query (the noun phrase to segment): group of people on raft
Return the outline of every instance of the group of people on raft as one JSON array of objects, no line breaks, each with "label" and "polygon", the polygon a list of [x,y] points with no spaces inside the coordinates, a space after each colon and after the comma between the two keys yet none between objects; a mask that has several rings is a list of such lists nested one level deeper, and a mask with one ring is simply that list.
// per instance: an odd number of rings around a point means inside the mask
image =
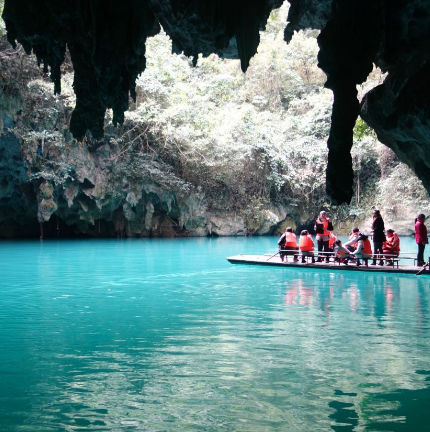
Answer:
[{"label": "group of people on raft", "polygon": [[[311,235],[307,230],[302,230],[297,244],[297,238],[291,227],[287,228],[278,241],[280,258],[282,262],[288,262],[288,256],[293,256],[293,262],[298,262],[300,255],[302,263],[306,263],[309,256],[312,263],[325,261],[329,262],[330,257],[334,257],[336,261],[345,264],[352,262],[358,266],[362,265],[361,260],[367,267],[372,259],[371,265],[377,265],[378,259],[380,267],[384,265],[384,259],[387,265],[393,265],[393,259],[400,255],[400,238],[392,228],[385,231],[384,221],[379,210],[374,210],[372,226],[373,249],[368,235],[362,233],[358,227],[353,228],[348,240],[344,245],[333,233],[333,224],[325,211],[321,211],[315,223],[316,240],[318,255],[315,261],[314,249],[315,245]],[[422,267],[425,263],[424,258],[425,245],[429,243],[424,214],[419,214],[415,221],[415,238],[418,246],[417,265]]]}]

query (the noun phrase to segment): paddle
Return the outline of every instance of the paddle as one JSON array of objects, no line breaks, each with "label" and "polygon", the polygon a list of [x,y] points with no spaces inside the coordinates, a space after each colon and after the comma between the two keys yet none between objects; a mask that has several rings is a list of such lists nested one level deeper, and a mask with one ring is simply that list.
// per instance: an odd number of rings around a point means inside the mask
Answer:
[{"label": "paddle", "polygon": [[420,275],[430,264],[430,257],[428,261],[424,266],[423,266],[421,270],[416,273],[416,275]]},{"label": "paddle", "polygon": [[279,254],[280,251],[279,251],[273,255],[266,260],[267,261],[268,261],[275,256]]}]

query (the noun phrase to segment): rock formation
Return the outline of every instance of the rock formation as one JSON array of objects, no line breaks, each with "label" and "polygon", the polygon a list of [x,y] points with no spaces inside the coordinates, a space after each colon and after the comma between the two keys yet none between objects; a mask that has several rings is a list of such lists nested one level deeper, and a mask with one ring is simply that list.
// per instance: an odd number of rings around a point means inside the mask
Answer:
[{"label": "rock formation", "polygon": [[[228,212],[209,210],[206,196],[198,189],[178,178],[160,163],[139,164],[138,176],[133,170],[133,161],[129,154],[123,155],[121,145],[103,143],[93,151],[72,139],[64,145],[64,138],[59,135],[48,140],[41,146],[39,139],[23,142],[10,133],[3,135],[0,141],[0,237],[39,237],[39,226],[43,229],[40,234],[46,237],[60,237],[81,235],[99,237],[163,237],[186,236],[243,236],[251,233],[256,235],[272,233],[274,228],[282,221],[287,213],[296,215],[296,223],[301,219],[297,208],[271,208],[261,212],[259,218],[251,223],[243,217]],[[166,188],[165,181],[170,181],[170,187]]]},{"label": "rock formation", "polygon": [[[239,57],[244,71],[258,48],[260,30],[264,27],[271,10],[281,5],[284,0],[124,0],[120,2],[112,0],[72,0],[65,2],[54,0],[6,0],[4,14],[9,40],[14,45],[18,40],[28,52],[33,50],[45,67],[50,68],[56,91],[60,91],[60,71],[67,45],[74,65],[77,102],[70,125],[73,135],[80,141],[89,129],[97,140],[102,137],[105,109],[113,108],[113,123],[122,123],[130,94],[135,97],[135,78],[145,69],[145,40],[160,31],[160,23],[172,39],[174,50],[196,58],[199,53],[207,54],[215,52],[223,57]],[[319,65],[327,75],[327,85],[334,93],[332,124],[328,145],[327,192],[338,203],[350,201],[352,194],[352,166],[350,153],[353,126],[359,113],[375,130],[380,140],[394,150],[398,157],[412,168],[430,192],[430,86],[428,77],[430,69],[430,2],[425,0],[290,0],[291,6],[288,25],[285,35],[287,41],[294,31],[309,27],[321,29]],[[364,99],[360,108],[356,95],[356,85],[365,81],[374,63],[389,74],[387,79]]]},{"label": "rock formation", "polygon": [[[376,131],[379,140],[395,151],[399,159],[409,165],[423,182],[426,189],[430,192],[430,104],[430,83],[429,79],[430,63],[430,2],[423,0],[358,0],[344,1],[291,0],[290,16],[291,24],[286,28],[286,41],[291,37],[292,29],[297,30],[308,26],[320,29],[319,44],[320,48],[319,65],[327,75],[326,86],[334,92],[331,132],[328,142],[329,156],[327,171],[327,193],[340,202],[348,202],[352,193],[352,171],[349,152],[352,145],[352,129],[358,114]],[[372,68],[373,63],[389,74],[383,83],[365,97],[360,107],[356,97],[356,85],[364,82]]]}]

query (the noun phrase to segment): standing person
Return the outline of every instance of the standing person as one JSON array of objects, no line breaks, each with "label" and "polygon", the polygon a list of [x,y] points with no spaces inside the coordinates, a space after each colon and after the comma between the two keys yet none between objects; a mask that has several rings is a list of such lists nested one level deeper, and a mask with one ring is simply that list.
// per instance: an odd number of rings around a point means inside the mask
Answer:
[{"label": "standing person", "polygon": [[[316,221],[315,226],[316,235],[316,239],[318,247],[318,252],[322,252],[322,251],[326,252],[326,253],[330,252],[329,245],[330,231],[333,231],[333,227],[330,218],[328,218],[325,211],[321,211],[319,216]],[[317,262],[321,262],[323,258],[321,253],[319,254]],[[329,256],[330,255],[326,254],[325,260],[329,263]]]},{"label": "standing person", "polygon": [[304,263],[306,262],[305,259],[306,256],[310,256],[313,264],[314,262],[315,264],[314,252],[313,254],[314,248],[314,244],[312,238],[313,237],[309,234],[307,230],[303,230],[301,233],[299,241],[299,247],[301,252],[302,258],[301,262]]},{"label": "standing person", "polygon": [[428,234],[426,226],[424,223],[425,221],[425,214],[419,214],[415,220],[415,236],[416,242],[418,246],[417,263],[418,266],[423,266],[425,263],[424,256],[424,252],[426,244],[428,244]]},{"label": "standing person", "polygon": [[293,261],[298,262],[297,254],[298,250],[297,239],[291,227],[287,227],[286,231],[283,234],[278,241],[278,243],[280,250],[280,257],[282,262],[284,262],[284,256],[286,262],[288,261],[287,256],[290,255],[294,255]]},{"label": "standing person", "polygon": [[376,265],[377,255],[379,255],[379,265],[383,266],[383,261],[382,257],[383,253],[383,244],[386,240],[384,222],[379,210],[374,209],[373,212],[373,221],[372,225],[373,239],[374,251],[373,249],[374,256],[373,260],[372,265]]}]

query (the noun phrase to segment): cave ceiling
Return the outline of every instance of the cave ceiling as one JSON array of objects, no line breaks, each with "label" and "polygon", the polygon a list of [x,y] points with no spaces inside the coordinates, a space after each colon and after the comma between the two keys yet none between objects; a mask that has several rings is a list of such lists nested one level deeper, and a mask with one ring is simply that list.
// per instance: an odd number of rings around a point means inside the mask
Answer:
[{"label": "cave ceiling", "polygon": [[[271,11],[281,6],[284,0],[5,0],[3,16],[10,44],[20,43],[28,54],[33,51],[45,68],[49,69],[57,92],[61,91],[61,67],[68,47],[75,72],[74,85],[77,101],[70,125],[71,132],[80,141],[89,130],[96,139],[102,138],[105,110],[112,107],[114,123],[122,123],[130,97],[135,98],[135,80],[145,69],[145,39],[158,33],[162,27],[172,40],[174,51],[197,59],[198,55],[216,53],[223,58],[239,58],[245,72],[259,45],[259,32],[264,28]],[[336,203],[350,202],[353,191],[353,172],[350,152],[353,141],[353,127],[359,115],[374,129],[380,141],[390,147],[400,159],[412,168],[430,193],[430,0],[290,0],[288,24],[285,30],[285,41],[289,41],[295,31],[308,28],[319,29],[319,66],[327,75],[326,85],[334,94],[331,129],[328,141],[327,191]],[[388,74],[384,83],[370,91],[359,104],[356,85],[364,83],[374,64]]]}]

